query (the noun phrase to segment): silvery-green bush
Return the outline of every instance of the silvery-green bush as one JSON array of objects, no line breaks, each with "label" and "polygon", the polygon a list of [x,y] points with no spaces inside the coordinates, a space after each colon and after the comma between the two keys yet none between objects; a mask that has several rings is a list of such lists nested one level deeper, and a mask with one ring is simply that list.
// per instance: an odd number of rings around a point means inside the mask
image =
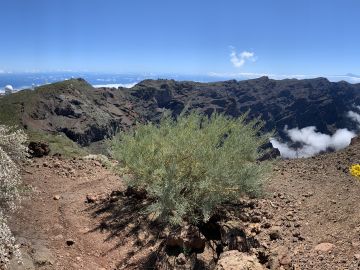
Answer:
[{"label": "silvery-green bush", "polygon": [[165,221],[174,225],[179,224],[185,219],[193,223],[209,220],[215,207],[226,201],[234,201],[244,194],[253,195],[260,195],[263,181],[268,175],[270,163],[256,161],[263,154],[260,147],[269,141],[270,134],[261,134],[262,122],[258,120],[246,121],[247,114],[236,119],[227,117],[221,114],[214,114],[209,118],[198,113],[194,112],[187,115],[182,115],[176,120],[166,116],[159,125],[151,123],[138,125],[133,131],[120,134],[111,141],[111,155],[120,162],[119,172],[123,175],[129,175],[128,184],[138,188],[145,188],[150,197],[154,198],[154,202],[148,210],[156,214]]},{"label": "silvery-green bush", "polygon": [[19,162],[26,156],[27,150],[25,144],[27,137],[23,131],[0,125],[0,268],[1,265],[5,266],[11,255],[19,256],[19,252],[18,248],[15,244],[15,240],[7,224],[7,216],[16,210],[20,201],[20,192],[19,188],[21,181],[19,166]]}]

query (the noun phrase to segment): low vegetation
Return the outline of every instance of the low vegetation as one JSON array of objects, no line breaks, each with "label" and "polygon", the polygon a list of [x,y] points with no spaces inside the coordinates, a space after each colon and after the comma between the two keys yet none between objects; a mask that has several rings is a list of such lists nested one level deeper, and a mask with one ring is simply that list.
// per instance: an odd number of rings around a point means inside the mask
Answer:
[{"label": "low vegetation", "polygon": [[20,183],[21,185],[20,171],[18,166],[18,162],[25,157],[27,151],[25,144],[27,137],[23,131],[10,128],[0,125],[0,266],[7,263],[11,254],[18,255],[18,250],[15,241],[7,224],[7,219],[8,215],[16,210],[20,199]]},{"label": "low vegetation", "polygon": [[70,158],[75,157],[87,155],[88,153],[87,149],[80,146],[76,143],[70,140],[69,138],[62,134],[51,134],[40,131],[33,131],[28,130],[27,133],[30,139],[34,141],[43,141],[48,143],[51,151],[50,154],[61,154],[62,156]]},{"label": "low vegetation", "polygon": [[187,115],[182,115],[176,120],[166,116],[159,125],[151,123],[138,125],[136,129],[131,132],[120,134],[111,141],[111,152],[114,158],[120,161],[120,173],[130,176],[128,180],[129,185],[146,190],[148,195],[155,200],[148,210],[156,215],[164,221],[175,225],[179,224],[185,219],[193,223],[209,220],[216,206],[224,202],[236,200],[244,194],[255,196],[260,194],[263,181],[267,176],[270,166],[269,162],[257,162],[258,158],[262,155],[261,146],[268,142],[270,134],[260,135],[260,131],[264,124],[260,120],[246,121],[246,114],[236,119],[219,114],[213,114],[210,118],[194,112]]},{"label": "low vegetation", "polygon": [[89,85],[79,80],[74,79],[72,80],[64,81],[38,87],[34,90],[24,90],[16,92],[10,95],[1,97],[0,100],[0,125],[12,126],[13,125],[24,127],[29,140],[36,141],[43,141],[49,143],[51,154],[58,153],[66,157],[72,157],[87,154],[87,149],[82,148],[76,143],[60,132],[52,132],[46,131],[36,128],[31,128],[24,119],[29,119],[28,115],[32,115],[33,112],[37,110],[40,101],[46,99],[53,99],[58,94],[73,91],[70,89],[75,88],[79,91],[86,90]]}]

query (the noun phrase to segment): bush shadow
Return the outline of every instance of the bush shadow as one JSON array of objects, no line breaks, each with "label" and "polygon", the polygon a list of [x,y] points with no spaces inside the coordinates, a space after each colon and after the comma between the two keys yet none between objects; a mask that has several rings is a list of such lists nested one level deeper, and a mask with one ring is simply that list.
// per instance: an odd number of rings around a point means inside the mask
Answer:
[{"label": "bush shadow", "polygon": [[[86,210],[90,214],[92,218],[99,220],[98,225],[90,230],[88,233],[97,232],[101,232],[107,235],[104,241],[111,241],[116,239],[116,243],[113,247],[100,255],[105,256],[111,252],[126,246],[127,253],[125,259],[116,266],[120,268],[126,266],[124,269],[154,269],[158,254],[163,242],[164,242],[160,235],[163,230],[164,225],[154,220],[151,220],[151,215],[149,216],[146,211],[147,207],[153,202],[146,197],[146,194],[128,188],[126,191],[114,191],[105,198],[103,198],[95,203],[89,204]],[[135,254],[142,254],[139,259],[133,260]]]}]

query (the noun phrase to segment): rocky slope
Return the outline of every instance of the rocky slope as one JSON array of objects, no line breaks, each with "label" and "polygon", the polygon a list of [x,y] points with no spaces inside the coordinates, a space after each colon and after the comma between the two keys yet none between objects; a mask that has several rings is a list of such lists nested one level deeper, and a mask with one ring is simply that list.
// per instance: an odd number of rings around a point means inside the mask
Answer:
[{"label": "rocky slope", "polygon": [[[346,127],[351,128],[357,127],[347,116],[347,112],[360,102],[360,84],[350,84],[346,82],[333,83],[324,78],[301,80],[294,79],[278,80],[273,80],[266,77],[243,81],[230,81],[210,83],[180,82],[165,80],[149,80],[141,82],[128,91],[135,97],[135,105],[144,104],[134,108],[151,120],[159,115],[158,108],[167,108],[177,114],[187,106],[191,109],[198,109],[209,115],[215,111],[224,113],[236,117],[250,109],[250,117],[261,117],[266,123],[267,130],[275,129],[281,133],[286,124],[291,128],[297,127],[316,126],[321,133],[330,133],[337,129]],[[141,109],[146,106],[146,111]]]},{"label": "rocky slope", "polygon": [[133,122],[136,116],[130,109],[131,105],[121,91],[103,90],[98,90],[94,88],[82,79],[76,79],[57,83],[40,87],[34,91],[26,90],[3,98],[0,102],[7,105],[0,108],[0,114],[3,122],[10,119],[3,117],[11,113],[10,121],[22,124],[27,130],[39,130],[50,133],[62,133],[72,140],[83,146],[89,145],[90,143],[102,140],[108,136],[112,136],[119,129],[129,127]]},{"label": "rocky slope", "polygon": [[315,125],[321,133],[331,133],[340,128],[357,129],[356,124],[347,117],[347,111],[354,109],[355,104],[360,104],[360,84],[350,84],[346,82],[334,83],[322,78],[303,80],[290,79],[282,80],[272,80],[266,77],[243,81],[229,81],[210,83],[203,83],[168,80],[145,80],[130,89],[122,88],[106,88],[96,89],[80,78],[39,87],[34,91],[27,90],[8,96],[0,98],[0,123],[11,124],[19,124],[31,131],[41,131],[48,134],[64,134],[73,141],[82,146],[87,146],[93,144],[113,135],[119,130],[127,129],[138,121],[156,121],[160,119],[164,109],[171,110],[175,116],[185,109],[197,109],[209,115],[215,111],[224,113],[231,116],[237,116],[250,109],[250,117],[260,117],[266,121],[266,130],[276,129],[280,136],[284,137],[283,129],[286,124],[289,128]]}]

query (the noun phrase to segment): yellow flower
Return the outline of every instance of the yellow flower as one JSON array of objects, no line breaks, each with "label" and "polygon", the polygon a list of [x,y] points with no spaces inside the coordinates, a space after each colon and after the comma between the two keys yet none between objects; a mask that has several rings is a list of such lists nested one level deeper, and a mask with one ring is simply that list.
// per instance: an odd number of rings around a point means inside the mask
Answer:
[{"label": "yellow flower", "polygon": [[355,164],[351,166],[349,170],[350,170],[350,172],[353,176],[358,177],[360,178],[360,164]]}]

